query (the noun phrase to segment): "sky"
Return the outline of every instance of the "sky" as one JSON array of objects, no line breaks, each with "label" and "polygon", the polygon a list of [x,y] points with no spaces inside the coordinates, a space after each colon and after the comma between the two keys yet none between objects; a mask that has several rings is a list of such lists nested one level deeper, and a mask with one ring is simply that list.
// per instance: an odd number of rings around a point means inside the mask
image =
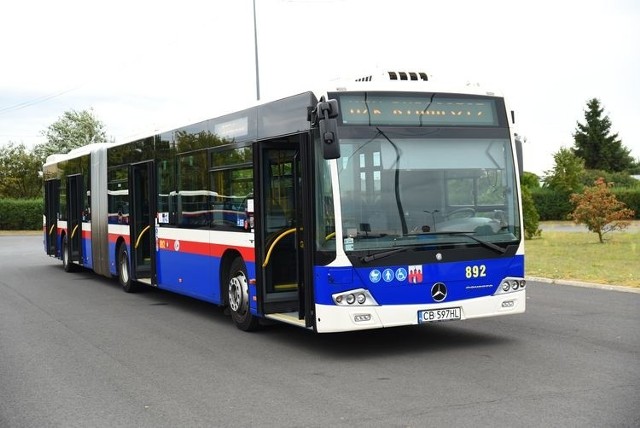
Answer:
[{"label": "sky", "polygon": [[[335,78],[356,77],[380,70],[424,71],[435,79],[480,85],[504,94],[516,117],[516,132],[525,137],[524,169],[542,175],[553,167],[553,154],[563,147],[571,147],[577,122],[583,123],[587,100],[599,98],[615,132],[634,158],[640,157],[640,0],[549,0],[529,1],[507,0],[255,0],[259,61],[260,97],[263,102],[314,89]],[[45,141],[42,133],[66,111],[91,109],[114,141],[126,141],[251,106],[256,102],[256,82],[253,0],[166,1],[128,0],[18,0],[1,2],[0,13],[0,144],[23,143],[28,147]]]}]

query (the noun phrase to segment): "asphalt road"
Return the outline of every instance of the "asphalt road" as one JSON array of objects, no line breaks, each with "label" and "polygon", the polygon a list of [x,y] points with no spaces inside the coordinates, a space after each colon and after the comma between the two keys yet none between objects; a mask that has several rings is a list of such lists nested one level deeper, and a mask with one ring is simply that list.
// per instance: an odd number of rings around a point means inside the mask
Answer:
[{"label": "asphalt road", "polygon": [[132,296],[122,292],[116,282],[85,272],[66,274],[57,260],[44,256],[40,237],[0,236],[0,427],[108,427],[247,426],[276,427],[397,426],[401,427],[640,426],[640,294],[534,283],[530,283],[526,315],[348,334],[318,335],[286,325],[270,326],[255,334],[238,331],[218,307],[152,289]]}]

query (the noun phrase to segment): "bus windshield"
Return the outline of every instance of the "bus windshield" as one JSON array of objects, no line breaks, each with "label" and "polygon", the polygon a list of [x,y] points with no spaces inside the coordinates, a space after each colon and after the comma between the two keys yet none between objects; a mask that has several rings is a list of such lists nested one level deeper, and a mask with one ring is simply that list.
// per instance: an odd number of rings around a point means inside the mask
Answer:
[{"label": "bus windshield", "polygon": [[[360,127],[360,133],[350,132],[340,140],[342,158],[338,160],[344,246],[346,252],[380,250],[421,244],[438,245],[464,244],[478,246],[482,241],[504,246],[519,239],[520,232],[513,156],[507,129],[483,134],[483,129],[476,129],[470,139],[469,133],[438,129]],[[369,135],[359,137],[364,132]]]}]

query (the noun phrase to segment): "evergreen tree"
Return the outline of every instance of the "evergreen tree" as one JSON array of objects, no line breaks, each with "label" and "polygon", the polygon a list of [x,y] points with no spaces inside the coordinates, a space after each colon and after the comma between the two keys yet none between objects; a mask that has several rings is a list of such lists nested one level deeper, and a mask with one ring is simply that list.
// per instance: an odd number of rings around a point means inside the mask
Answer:
[{"label": "evergreen tree", "polygon": [[598,99],[594,98],[587,102],[585,113],[586,124],[577,123],[577,128],[574,134],[575,147],[572,149],[574,154],[585,160],[585,169],[597,169],[612,172],[631,170],[638,167],[630,154],[630,150],[622,145],[617,133],[611,135],[611,122],[608,116],[603,115],[603,107]]}]

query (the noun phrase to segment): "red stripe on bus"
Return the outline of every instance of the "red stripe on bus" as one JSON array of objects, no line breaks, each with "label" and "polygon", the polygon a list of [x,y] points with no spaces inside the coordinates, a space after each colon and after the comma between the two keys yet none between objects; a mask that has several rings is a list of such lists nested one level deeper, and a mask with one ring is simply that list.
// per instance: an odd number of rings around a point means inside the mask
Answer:
[{"label": "red stripe on bus", "polygon": [[115,233],[109,233],[108,237],[109,241],[109,243],[116,243],[119,238],[123,238],[126,244],[129,245],[130,243],[130,237],[127,235],[123,235]]},{"label": "red stripe on bus", "polygon": [[159,238],[158,241],[158,249],[161,251],[186,253],[217,257],[221,257],[225,251],[231,248],[237,250],[246,261],[255,261],[255,252],[254,248],[248,247],[233,247],[221,244],[215,244],[186,241],[163,238]]}]

